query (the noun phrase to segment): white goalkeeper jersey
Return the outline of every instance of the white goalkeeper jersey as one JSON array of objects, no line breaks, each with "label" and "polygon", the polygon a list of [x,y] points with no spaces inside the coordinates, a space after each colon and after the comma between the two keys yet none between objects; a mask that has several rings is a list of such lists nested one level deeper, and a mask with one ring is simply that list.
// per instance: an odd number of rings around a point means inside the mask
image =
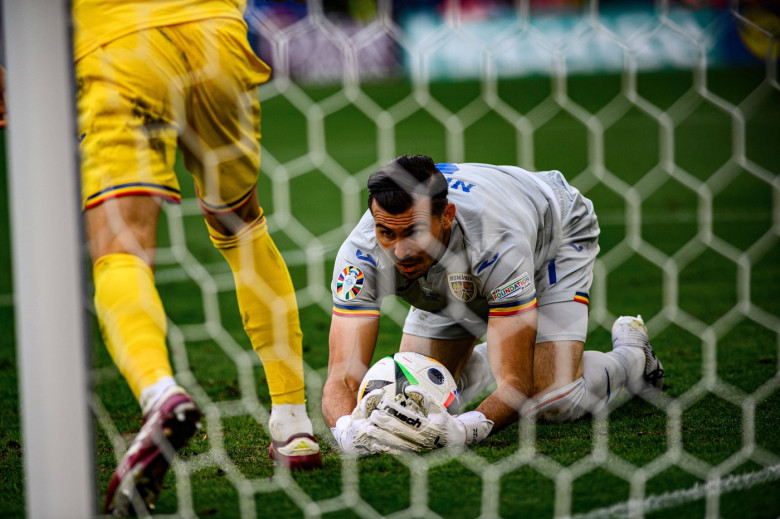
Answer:
[{"label": "white goalkeeper jersey", "polygon": [[[448,181],[448,200],[457,207],[450,238],[445,252],[423,277],[415,280],[405,279],[377,243],[372,215],[368,210],[341,247],[337,256],[331,285],[335,315],[378,318],[381,301],[389,295],[396,295],[418,309],[465,322],[478,320],[484,323],[488,317],[521,314],[537,307],[537,284],[549,288],[548,271],[565,237],[561,223],[591,217],[595,221],[591,203],[569,185],[559,171],[530,172],[518,167],[470,163],[466,164],[445,163],[436,165]],[[587,293],[572,292],[568,300],[584,297],[587,305]]]}]

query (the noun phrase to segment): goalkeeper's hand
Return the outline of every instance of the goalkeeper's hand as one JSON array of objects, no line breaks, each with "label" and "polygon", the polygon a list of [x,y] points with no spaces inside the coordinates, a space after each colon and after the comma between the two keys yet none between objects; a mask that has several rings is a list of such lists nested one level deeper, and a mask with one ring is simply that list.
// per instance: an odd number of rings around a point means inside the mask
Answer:
[{"label": "goalkeeper's hand", "polygon": [[477,443],[485,439],[492,429],[493,423],[480,412],[472,411],[456,416],[450,415],[444,406],[434,401],[421,389],[409,386],[406,390],[406,403],[419,402],[421,407],[411,404],[404,406],[392,399],[386,397],[381,401],[377,410],[371,412],[368,422],[368,433],[379,442],[396,450],[414,451],[431,450],[448,446],[463,446]]},{"label": "goalkeeper's hand", "polygon": [[369,435],[369,426],[367,418],[378,405],[382,398],[382,390],[378,389],[366,394],[350,415],[345,415],[339,418],[331,431],[339,446],[346,455],[363,456],[379,452],[398,452],[390,446],[384,444]]}]

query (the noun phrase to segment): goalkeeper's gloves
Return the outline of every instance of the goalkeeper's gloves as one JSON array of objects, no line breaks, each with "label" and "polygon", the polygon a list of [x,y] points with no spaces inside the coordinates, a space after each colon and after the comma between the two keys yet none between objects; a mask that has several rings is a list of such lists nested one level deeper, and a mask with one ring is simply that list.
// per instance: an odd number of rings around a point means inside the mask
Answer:
[{"label": "goalkeeper's gloves", "polygon": [[[386,397],[379,403],[379,408],[371,413],[369,418],[368,433],[383,444],[397,450],[413,451],[430,450],[448,446],[464,446],[478,443],[487,438],[494,424],[480,412],[472,411],[455,416],[450,415],[444,406],[434,401],[421,389],[409,386],[406,390],[406,398],[399,401]],[[420,406],[413,403],[419,402]]]},{"label": "goalkeeper's gloves", "polygon": [[367,418],[380,402],[382,397],[382,390],[378,389],[366,394],[350,415],[345,415],[339,418],[331,431],[337,443],[345,454],[356,456],[364,456],[379,452],[395,452],[391,446],[384,445],[368,434],[369,429]]}]

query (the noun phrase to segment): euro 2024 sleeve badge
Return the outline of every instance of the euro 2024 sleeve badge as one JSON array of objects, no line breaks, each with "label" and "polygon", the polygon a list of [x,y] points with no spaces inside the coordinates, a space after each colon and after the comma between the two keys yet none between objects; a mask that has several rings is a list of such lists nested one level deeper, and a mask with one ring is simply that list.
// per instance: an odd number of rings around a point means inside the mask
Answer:
[{"label": "euro 2024 sleeve badge", "polygon": [[336,284],[336,294],[338,298],[347,301],[351,300],[358,296],[363,286],[364,280],[364,274],[358,267],[350,265],[343,269],[338,278]]}]

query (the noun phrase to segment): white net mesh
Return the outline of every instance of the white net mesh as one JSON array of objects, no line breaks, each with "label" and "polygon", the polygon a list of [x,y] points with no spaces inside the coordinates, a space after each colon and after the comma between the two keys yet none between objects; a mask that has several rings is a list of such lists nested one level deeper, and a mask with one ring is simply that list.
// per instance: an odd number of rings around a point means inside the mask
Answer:
[{"label": "white net mesh", "polygon": [[[481,481],[480,517],[512,516],[506,502],[523,491],[506,487],[506,478],[528,467],[552,486],[549,512],[556,517],[641,517],[698,500],[706,517],[720,517],[723,494],[775,482],[780,476],[776,434],[759,442],[756,417],[770,412],[780,384],[776,363],[780,337],[778,306],[769,302],[758,276],[777,282],[780,187],[778,153],[759,149],[775,146],[758,122],[778,115],[778,85],[775,70],[777,17],[757,15],[753,3],[733,2],[729,8],[665,2],[639,7],[573,2],[565,10],[545,9],[541,2],[429,3],[427,10],[392,2],[345,2],[343,8],[328,10],[313,0],[306,6],[275,5],[251,6],[247,17],[262,57],[273,66],[273,79],[261,88],[264,122],[261,198],[269,224],[294,277],[301,314],[326,323],[331,309],[330,274],[336,251],[365,209],[364,183],[371,171],[399,154],[423,151],[439,161],[479,161],[514,164],[530,169],[560,169],[584,194],[607,201],[598,213],[607,242],[596,264],[590,319],[595,341],[609,342],[604,333],[623,310],[617,290],[647,290],[649,309],[642,310],[654,340],[683,332],[694,343],[691,384],[656,401],[667,424],[655,456],[638,462],[612,451],[612,425],[604,415],[593,420],[583,455],[570,462],[537,451],[538,429],[533,423],[521,422],[514,452],[497,460],[470,451],[455,461]],[[326,466],[341,489],[321,499],[312,496],[306,481],[282,472],[255,474],[239,447],[257,449],[269,417],[258,356],[243,341],[233,302],[234,280],[227,266],[204,238],[198,205],[191,193],[178,205],[165,206],[156,278],[164,299],[184,292],[189,303],[168,310],[170,347],[177,380],[190,390],[205,414],[205,428],[192,453],[175,462],[176,516],[203,515],[191,478],[212,471],[235,488],[236,506],[218,510],[220,515],[264,516],[265,503],[284,500],[306,518],[350,512],[359,517],[379,517],[387,509],[360,490],[365,478],[358,462],[343,460]],[[717,398],[731,405],[741,439],[725,457],[700,456],[685,443],[685,414]],[[402,456],[394,467],[407,471],[408,506],[391,508],[393,517],[435,517],[441,515],[430,501],[437,484],[430,476],[454,461],[444,452]],[[727,63],[724,49],[736,26],[766,57],[758,81],[732,95],[711,89],[712,67]],[[105,394],[122,383],[114,367],[106,363],[94,371],[97,390],[93,406],[99,426],[99,440],[109,443],[118,462],[129,444],[122,434],[136,412],[129,397],[106,406]],[[775,360],[758,383],[744,387],[718,369],[719,353],[746,327],[763,341],[758,357]],[[596,471],[613,475],[623,487],[622,498],[580,514],[575,503],[582,484]],[[321,362],[306,368],[309,406],[319,438],[330,437],[318,409],[326,370]],[[643,92],[641,72],[672,68],[691,71],[684,86]],[[716,303],[716,317],[689,305],[698,282],[726,286],[725,303]],[[649,482],[677,467],[698,481],[654,494]],[[705,170],[687,167],[696,159],[679,147],[697,145],[685,132],[702,131],[702,152],[717,162]],[[383,326],[402,325],[407,308],[395,301],[385,301]],[[754,209],[729,203],[730,193],[746,182],[756,194]],[[734,239],[717,231],[739,221],[758,222],[758,230]],[[437,139],[410,141],[408,131],[418,124],[434,130]],[[682,230],[669,246],[659,247],[652,238],[672,226]],[[621,151],[617,138],[628,130],[647,140]],[[727,134],[711,141],[705,125],[724,121]],[[585,73],[609,78],[590,87],[571,78]],[[310,331],[304,326],[316,348],[326,348],[327,332]],[[382,84],[403,84],[406,77],[411,83],[382,97]],[[231,439],[238,422],[256,435]],[[677,207],[666,207],[669,192],[678,192]],[[713,256],[714,270],[700,269],[703,258]],[[734,213],[720,220],[719,202]],[[689,121],[703,112],[705,129]],[[645,142],[652,142],[651,159],[646,159]],[[538,77],[513,84],[519,76]]]}]

